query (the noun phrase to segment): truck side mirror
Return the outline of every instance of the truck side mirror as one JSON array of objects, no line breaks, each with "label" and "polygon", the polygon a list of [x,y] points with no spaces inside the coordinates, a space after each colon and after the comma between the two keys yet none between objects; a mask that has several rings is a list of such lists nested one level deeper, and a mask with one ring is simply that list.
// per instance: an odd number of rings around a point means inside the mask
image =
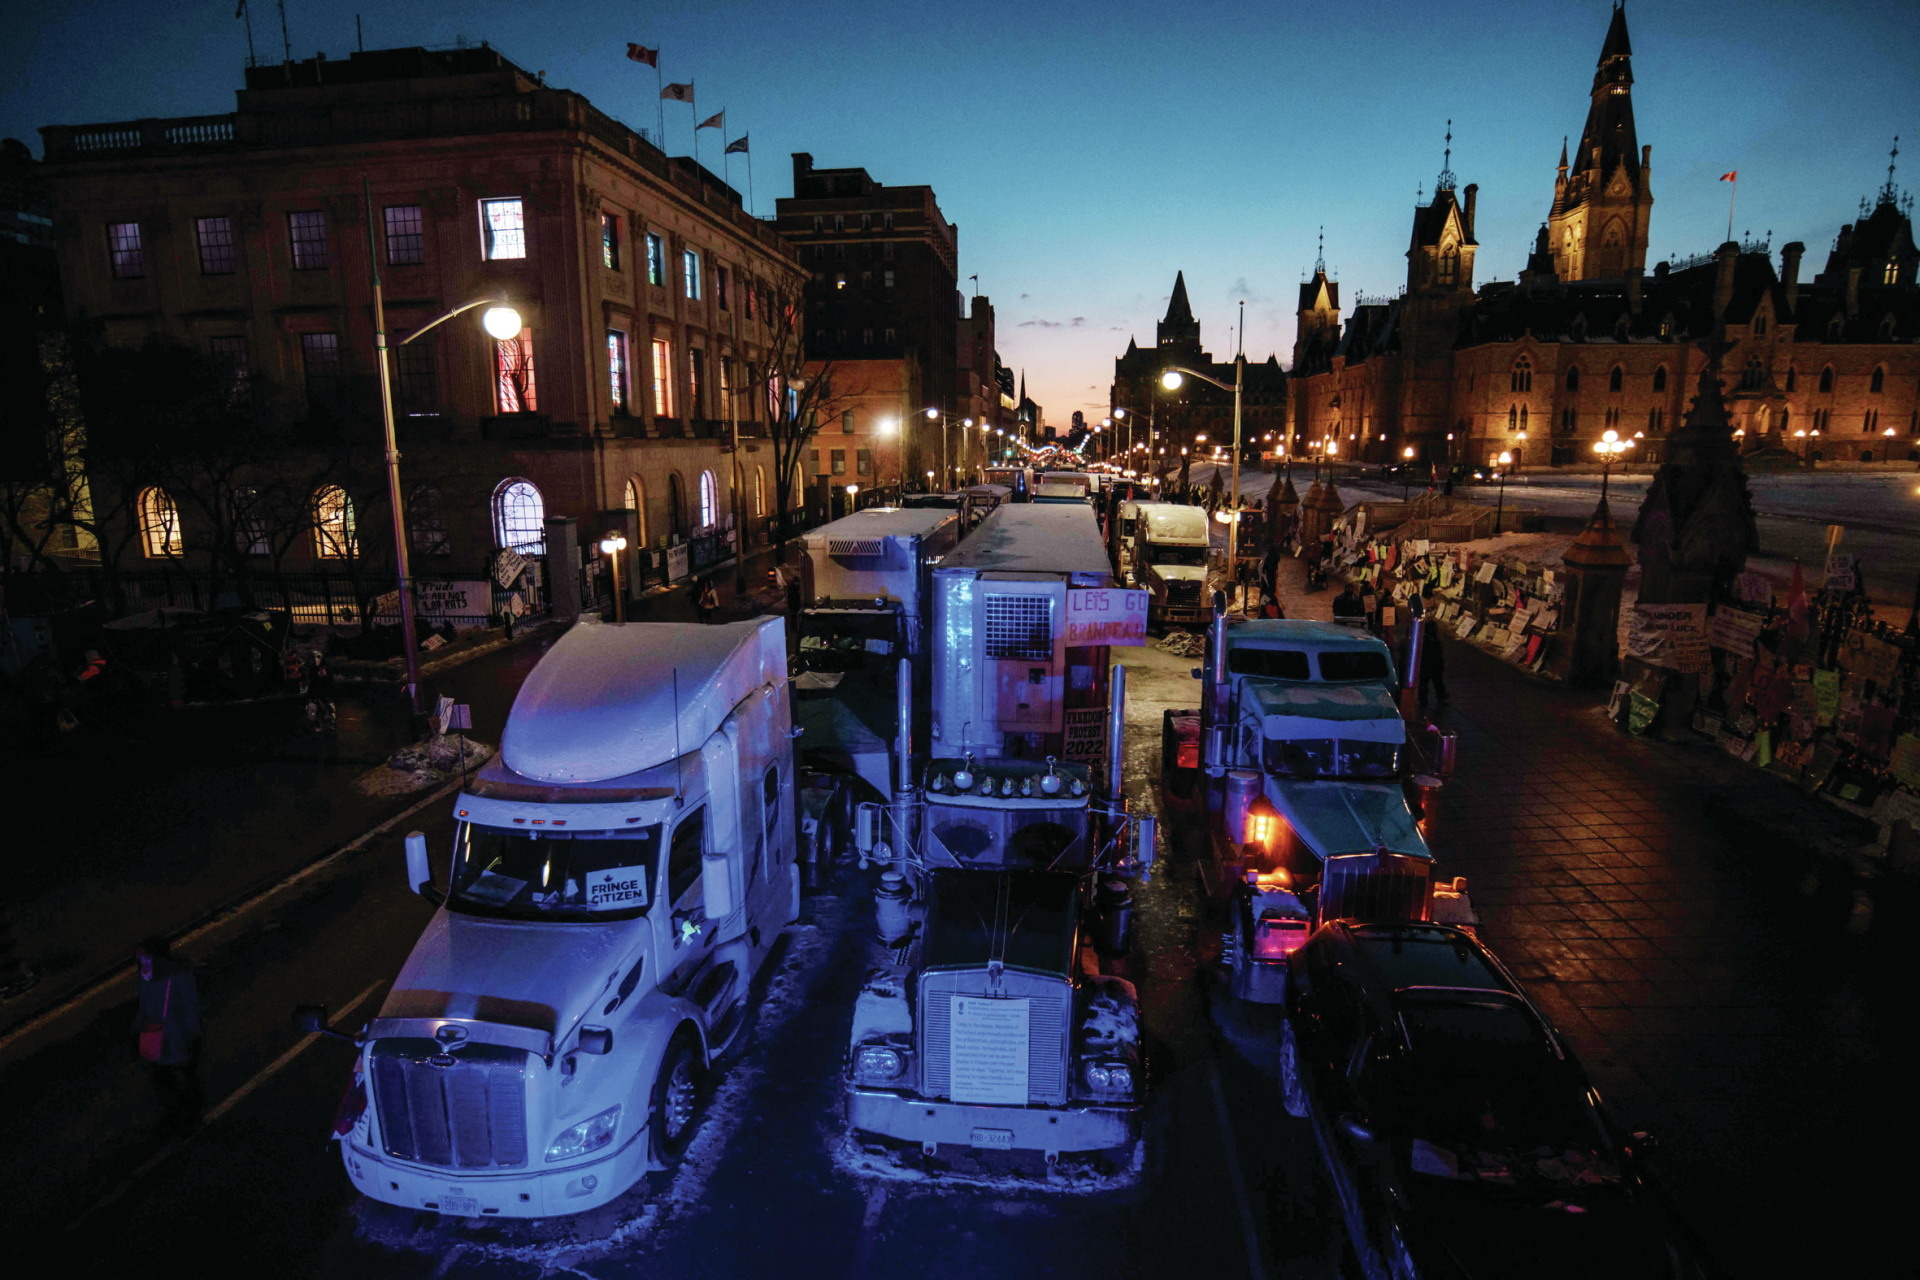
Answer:
[{"label": "truck side mirror", "polygon": [[725,853],[707,853],[703,859],[703,904],[707,919],[717,925],[724,921],[733,914],[735,907],[730,861]]},{"label": "truck side mirror", "polygon": [[873,802],[862,802],[857,806],[854,836],[855,849],[863,855],[871,854],[875,845],[879,816],[879,806]]},{"label": "truck side mirror", "polygon": [[304,1004],[295,1006],[292,1017],[293,1029],[297,1032],[308,1035],[321,1035],[353,1043],[353,1037],[337,1032],[327,1025],[327,1013],[325,1004]]},{"label": "truck side mirror", "polygon": [[1132,837],[1128,857],[1142,878],[1149,876],[1155,857],[1156,821],[1154,814],[1138,813],[1132,816]]},{"label": "truck side mirror", "polygon": [[612,1049],[612,1032],[609,1028],[582,1027],[578,1034],[578,1052],[598,1056],[609,1054]]},{"label": "truck side mirror", "polygon": [[429,896],[428,891],[432,888],[425,833],[418,831],[408,832],[404,840],[409,890],[422,896]]}]

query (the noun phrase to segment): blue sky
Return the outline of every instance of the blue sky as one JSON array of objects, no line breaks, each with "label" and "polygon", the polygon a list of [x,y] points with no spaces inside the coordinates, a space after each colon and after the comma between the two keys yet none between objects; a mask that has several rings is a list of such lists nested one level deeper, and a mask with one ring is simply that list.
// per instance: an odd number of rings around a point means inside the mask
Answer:
[{"label": "blue sky", "polygon": [[[1112,364],[1132,334],[1149,343],[1176,269],[1183,269],[1210,348],[1225,355],[1237,300],[1246,299],[1249,356],[1290,358],[1296,286],[1312,263],[1319,226],[1346,293],[1390,293],[1400,285],[1416,188],[1431,193],[1450,116],[1459,184],[1479,183],[1477,277],[1512,279],[1545,212],[1563,134],[1579,135],[1610,0],[1345,5],[1184,3],[910,5],[759,0],[610,7],[602,4],[424,0],[385,6],[286,0],[295,57],[352,52],[355,8],[364,14],[367,47],[488,40],[515,61],[641,128],[655,125],[654,74],[622,56],[627,40],[660,46],[667,79],[696,81],[701,116],[726,107],[731,131],[751,130],[758,211],[791,191],[790,152],[809,150],[821,166],[862,165],[883,183],[930,183],[960,234],[962,278],[976,273],[998,309],[1000,350],[1055,422],[1105,402]],[[1903,173],[1920,178],[1920,5],[1889,0],[1803,4],[1691,2],[1629,5],[1639,140],[1654,147],[1653,260],[1712,249],[1726,234],[1728,169],[1741,171],[1734,230],[1805,242],[1818,265],[1838,228],[1883,181],[1893,134],[1906,138]],[[231,111],[247,46],[231,0],[193,4],[74,0],[15,10],[0,67],[0,133],[39,146],[36,126]],[[255,47],[277,57],[280,21],[272,0],[253,0]],[[691,112],[667,103],[668,149],[689,150]],[[719,166],[709,130],[702,157]]]}]

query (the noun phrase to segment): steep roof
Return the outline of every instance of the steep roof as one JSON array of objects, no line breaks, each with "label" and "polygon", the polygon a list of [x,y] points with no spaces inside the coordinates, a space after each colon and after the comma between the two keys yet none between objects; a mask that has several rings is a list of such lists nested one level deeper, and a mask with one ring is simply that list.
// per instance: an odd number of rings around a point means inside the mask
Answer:
[{"label": "steep roof", "polygon": [[1169,304],[1163,323],[1170,326],[1175,324],[1191,325],[1194,321],[1185,284],[1183,271],[1177,271],[1176,278]]}]

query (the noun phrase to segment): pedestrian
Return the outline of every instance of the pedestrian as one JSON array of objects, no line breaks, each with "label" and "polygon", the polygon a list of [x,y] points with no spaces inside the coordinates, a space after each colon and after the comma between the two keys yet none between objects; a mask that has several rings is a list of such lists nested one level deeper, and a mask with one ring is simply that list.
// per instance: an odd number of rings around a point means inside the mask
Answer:
[{"label": "pedestrian", "polygon": [[687,598],[695,614],[696,621],[703,624],[708,621],[705,611],[704,598],[704,583],[697,579],[692,582]]},{"label": "pedestrian", "polygon": [[1263,558],[1260,576],[1263,588],[1269,596],[1278,597],[1277,575],[1281,552],[1280,544],[1276,542],[1268,546]]},{"label": "pedestrian", "polygon": [[1367,616],[1364,602],[1354,589],[1353,583],[1349,580],[1343,583],[1342,592],[1334,599],[1332,607],[1334,621],[1364,622]]},{"label": "pedestrian", "polygon": [[172,957],[167,941],[153,936],[140,943],[135,953],[139,969],[139,992],[131,1025],[137,1057],[147,1065],[163,1114],[163,1129],[173,1133],[187,1133],[199,1122],[203,1104],[197,1069],[202,1029],[199,997],[192,971]]},{"label": "pedestrian", "polygon": [[1421,668],[1418,696],[1419,703],[1424,706],[1428,700],[1428,689],[1430,685],[1435,689],[1440,703],[1450,701],[1445,679],[1445,657],[1440,623],[1432,604],[1432,587],[1429,583],[1422,592],[1425,602],[1425,623],[1422,629]]},{"label": "pedestrian", "polygon": [[719,603],[716,589],[712,580],[708,579],[700,584],[696,611],[699,623],[708,624],[714,620],[714,615]]}]

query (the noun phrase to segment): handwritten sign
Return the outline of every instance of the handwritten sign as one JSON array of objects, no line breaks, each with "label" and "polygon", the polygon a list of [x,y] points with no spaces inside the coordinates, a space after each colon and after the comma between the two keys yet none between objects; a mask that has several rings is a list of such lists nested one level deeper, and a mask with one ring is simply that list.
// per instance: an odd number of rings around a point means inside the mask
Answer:
[{"label": "handwritten sign", "polygon": [[682,543],[668,548],[666,552],[668,577],[671,582],[683,579],[689,574],[690,544]]},{"label": "handwritten sign", "polygon": [[1024,999],[994,999],[956,995],[952,999],[950,1041],[951,1097],[955,1103],[1024,1106],[1028,1101],[1028,1058],[1029,1002]]},{"label": "handwritten sign", "polygon": [[1493,581],[1497,566],[1491,559],[1483,562],[1474,577],[1474,581],[1485,584]]},{"label": "handwritten sign", "polygon": [[1723,649],[1742,657],[1752,656],[1755,644],[1763,626],[1762,615],[1728,607],[1719,607],[1710,619],[1709,640],[1711,647]]},{"label": "handwritten sign", "polygon": [[[458,628],[472,628],[485,626],[494,609],[491,583],[484,581],[465,581],[421,578],[412,582],[415,616],[436,623],[448,622]],[[398,591],[384,594],[375,601],[374,622],[389,626],[398,622]]]},{"label": "handwritten sign", "polygon": [[1145,645],[1148,613],[1148,592],[1142,590],[1110,589],[1070,590],[1067,595],[1067,620],[1065,644],[1069,648],[1102,645]]},{"label": "handwritten sign", "polygon": [[496,561],[495,572],[495,580],[503,587],[510,586],[526,567],[526,559],[517,552],[509,548],[501,551]]},{"label": "handwritten sign", "polygon": [[1855,584],[1854,562],[1851,556],[1829,555],[1826,562],[1824,587],[1829,590],[1851,591]]},{"label": "handwritten sign", "polygon": [[614,910],[643,907],[648,904],[647,868],[643,866],[611,868],[587,873],[584,880],[588,907],[593,910]]},{"label": "handwritten sign", "polygon": [[1690,604],[1635,604],[1628,637],[1627,654],[1651,665],[1683,672],[1698,672],[1707,661],[1706,606],[1703,602]]},{"label": "handwritten sign", "polygon": [[1064,734],[1063,753],[1066,759],[1088,763],[1093,766],[1096,775],[1100,774],[1106,757],[1107,737],[1107,713],[1099,708],[1070,709],[1064,712]]}]

